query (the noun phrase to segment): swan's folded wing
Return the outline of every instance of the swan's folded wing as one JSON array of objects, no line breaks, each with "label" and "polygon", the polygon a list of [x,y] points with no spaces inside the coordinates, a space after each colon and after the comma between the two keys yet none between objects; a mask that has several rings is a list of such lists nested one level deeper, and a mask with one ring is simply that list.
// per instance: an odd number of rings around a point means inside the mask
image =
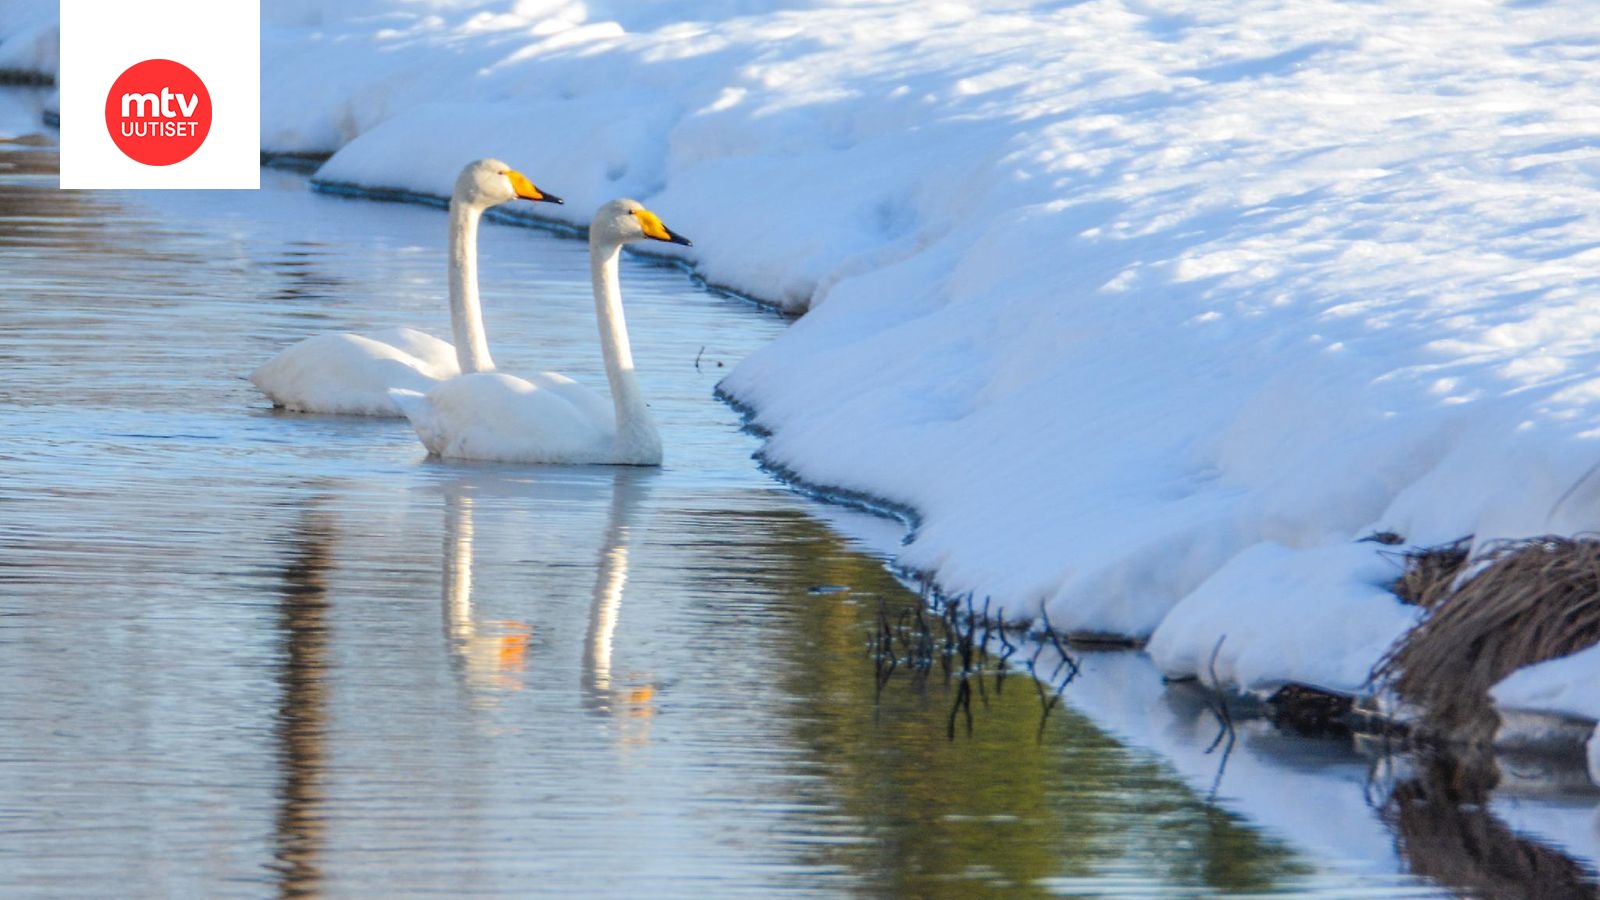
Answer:
[{"label": "swan's folded wing", "polygon": [[426,373],[439,380],[456,376],[460,373],[456,351],[452,344],[425,332],[407,327],[400,327],[365,334],[366,338],[392,347],[422,363]]},{"label": "swan's folded wing", "polygon": [[546,371],[533,376],[528,380],[538,387],[553,393],[565,400],[587,417],[598,422],[615,421],[615,407],[609,398],[588,388],[574,379],[556,372]]},{"label": "swan's folded wing", "polygon": [[358,335],[340,333],[315,336],[293,345],[251,373],[251,381],[277,405],[297,411],[337,414],[394,416],[400,415],[388,396],[388,389],[399,388],[421,391],[429,389],[436,381],[424,362],[391,345]]}]

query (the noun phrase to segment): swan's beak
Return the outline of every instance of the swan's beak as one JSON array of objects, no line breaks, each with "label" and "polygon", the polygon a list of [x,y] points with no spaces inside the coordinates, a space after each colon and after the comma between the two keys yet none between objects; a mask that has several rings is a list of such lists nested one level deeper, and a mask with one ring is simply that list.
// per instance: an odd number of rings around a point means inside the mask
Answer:
[{"label": "swan's beak", "polygon": [[533,201],[551,202],[559,205],[565,202],[558,196],[540,191],[525,175],[515,170],[505,173],[511,182],[517,198]]},{"label": "swan's beak", "polygon": [[692,242],[687,238],[668,229],[655,214],[645,209],[634,210],[634,215],[640,221],[644,235],[655,240],[687,246],[692,246]]}]

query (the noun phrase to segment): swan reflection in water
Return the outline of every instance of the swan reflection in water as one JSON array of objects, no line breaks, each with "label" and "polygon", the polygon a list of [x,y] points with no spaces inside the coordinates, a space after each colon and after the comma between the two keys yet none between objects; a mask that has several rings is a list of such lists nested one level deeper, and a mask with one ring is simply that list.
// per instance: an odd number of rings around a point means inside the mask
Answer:
[{"label": "swan reflection in water", "polygon": [[451,652],[457,660],[469,686],[502,690],[520,690],[532,628],[528,623],[517,620],[495,620],[479,623],[473,614],[472,595],[473,542],[474,536],[473,511],[474,499],[465,492],[463,483],[457,482],[446,489],[442,590],[445,632]]},{"label": "swan reflection in water", "polygon": [[654,713],[655,685],[631,673],[627,684],[617,684],[613,672],[614,641],[628,575],[631,532],[642,489],[641,479],[649,477],[649,473],[620,466],[616,471],[605,536],[599,554],[584,651],[581,682],[585,707],[593,712],[610,716],[620,712],[634,719],[646,719]]},{"label": "swan reflection in water", "polygon": [[[446,483],[444,490],[443,572],[442,587],[445,634],[450,651],[469,686],[481,699],[499,692],[521,690],[536,629],[543,641],[560,628],[555,624],[537,626],[521,620],[486,620],[473,613],[474,505],[500,502],[528,504],[528,499],[565,504],[603,499],[610,488],[605,528],[598,548],[587,629],[582,650],[580,685],[583,707],[594,713],[640,720],[653,716],[656,687],[646,676],[629,673],[621,678],[614,671],[614,645],[629,568],[631,535],[650,472],[632,467],[615,467],[597,476],[594,469],[582,473],[568,472],[540,481],[511,480],[489,473],[478,473]],[[540,605],[545,612],[559,612],[565,604],[554,602]],[[642,741],[644,735],[635,729],[624,738],[630,743]]]}]

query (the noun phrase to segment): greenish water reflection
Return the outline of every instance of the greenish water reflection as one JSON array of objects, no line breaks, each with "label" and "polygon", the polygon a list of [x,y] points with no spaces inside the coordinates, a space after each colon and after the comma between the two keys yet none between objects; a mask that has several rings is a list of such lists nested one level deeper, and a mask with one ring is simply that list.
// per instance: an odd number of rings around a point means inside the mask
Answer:
[{"label": "greenish water reflection", "polygon": [[[920,601],[878,561],[854,550],[823,524],[795,509],[719,513],[686,530],[685,549],[728,562],[729,571],[714,576],[744,579],[753,593],[782,599],[785,623],[778,679],[795,704],[790,731],[808,749],[836,813],[859,825],[859,839],[818,845],[804,855],[807,864],[846,868],[877,892],[903,896],[969,896],[976,886],[1042,894],[1048,882],[1109,880],[1124,889],[1197,888],[1236,894],[1288,889],[1314,871],[1290,850],[1201,798],[1147,755],[1130,751],[1071,709],[1055,708],[1040,739],[1041,698],[1016,662],[1011,676],[974,694],[974,732],[949,739],[946,725],[957,689],[938,666],[923,680],[905,666],[880,689],[866,648],[885,602],[893,618]],[[817,586],[848,586],[848,593],[814,592]],[[724,541],[706,538],[707,533],[744,535]]]}]

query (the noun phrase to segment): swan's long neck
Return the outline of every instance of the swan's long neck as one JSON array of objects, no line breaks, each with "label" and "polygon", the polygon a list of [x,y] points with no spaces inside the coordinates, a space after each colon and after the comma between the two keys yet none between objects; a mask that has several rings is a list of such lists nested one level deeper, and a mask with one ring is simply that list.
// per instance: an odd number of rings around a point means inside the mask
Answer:
[{"label": "swan's long neck", "polygon": [[658,462],[660,442],[658,434],[638,385],[621,300],[618,269],[621,244],[592,238],[590,256],[598,327],[608,380],[615,406],[618,454],[623,457],[653,455],[657,458],[640,461]]},{"label": "swan's long neck", "polygon": [[479,300],[477,264],[477,234],[482,208],[453,197],[449,209],[449,290],[453,336],[459,366],[462,373],[491,371],[495,368],[488,349]]}]

